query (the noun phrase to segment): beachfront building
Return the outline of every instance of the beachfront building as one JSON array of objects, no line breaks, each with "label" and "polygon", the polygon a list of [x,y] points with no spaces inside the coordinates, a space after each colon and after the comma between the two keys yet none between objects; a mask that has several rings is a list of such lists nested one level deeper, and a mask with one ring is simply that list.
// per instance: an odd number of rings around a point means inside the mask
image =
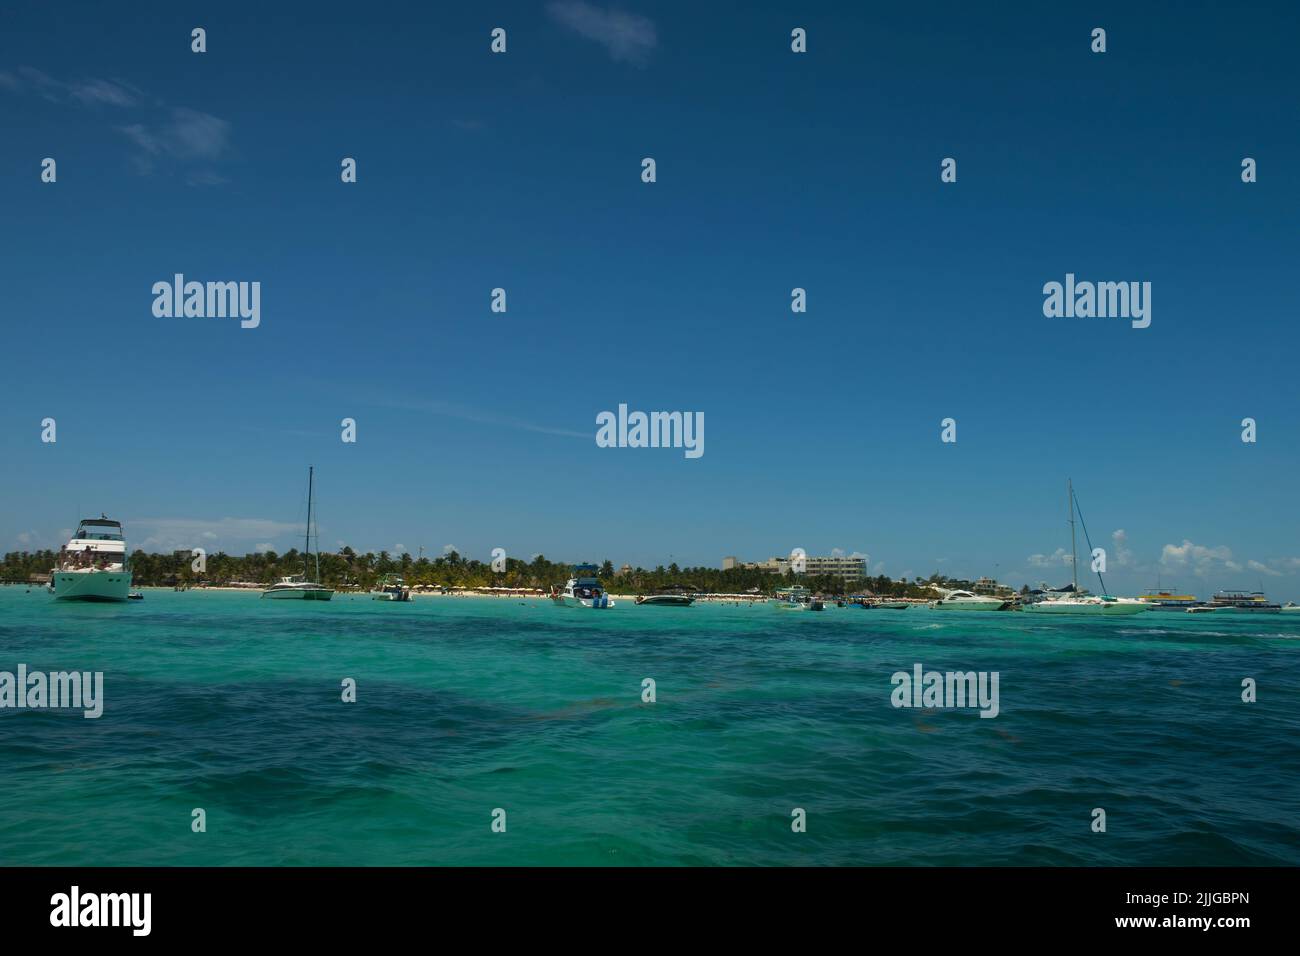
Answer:
[{"label": "beachfront building", "polygon": [[1012,587],[1001,584],[994,579],[986,576],[982,576],[974,583],[972,590],[977,594],[983,594],[997,596],[1004,596],[1008,597],[1014,595],[1015,591]]},{"label": "beachfront building", "polygon": [[735,569],[741,565],[738,559],[734,556],[727,556],[722,559],[721,570],[725,571]]},{"label": "beachfront building", "polygon": [[[847,581],[856,581],[867,577],[866,558],[856,556],[832,556],[820,557],[812,555],[805,557],[803,571],[794,573],[802,573],[814,576],[835,576]],[[771,557],[762,562],[737,563],[737,558],[727,557],[723,559],[722,570],[728,570],[738,567],[747,570],[758,570],[773,574],[784,575],[792,571],[792,559],[788,557]]]}]

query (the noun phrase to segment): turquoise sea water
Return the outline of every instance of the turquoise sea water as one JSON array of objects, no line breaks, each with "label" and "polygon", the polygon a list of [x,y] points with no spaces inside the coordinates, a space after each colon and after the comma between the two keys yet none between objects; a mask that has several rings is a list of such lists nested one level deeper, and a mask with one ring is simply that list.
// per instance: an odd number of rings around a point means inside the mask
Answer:
[{"label": "turquoise sea water", "polygon": [[[565,610],[540,600],[427,598],[401,606],[343,597],[329,603],[261,601],[256,594],[147,591],[145,601],[114,605],[58,604],[40,589],[0,588],[0,669],[103,671],[105,708],[97,721],[73,711],[0,710],[0,862],[7,864],[363,865],[372,864],[756,864],[1097,865],[1300,864],[1300,620],[1281,615],[1151,613],[1120,620],[1044,619],[1024,615],[830,609],[821,614],[779,612],[768,606]],[[1000,715],[982,720],[975,710],[912,710],[891,707],[891,674],[920,662],[926,669],[998,671]],[[1240,700],[1244,677],[1258,681],[1258,703]],[[357,680],[358,702],[341,702],[341,680]],[[191,810],[206,809],[207,833],[191,832]],[[1107,833],[1089,829],[1096,806],[1107,810]],[[791,832],[791,810],[807,811],[807,832]],[[491,832],[492,810],[506,809],[506,833]],[[640,700],[645,677],[656,680],[657,702]]]}]

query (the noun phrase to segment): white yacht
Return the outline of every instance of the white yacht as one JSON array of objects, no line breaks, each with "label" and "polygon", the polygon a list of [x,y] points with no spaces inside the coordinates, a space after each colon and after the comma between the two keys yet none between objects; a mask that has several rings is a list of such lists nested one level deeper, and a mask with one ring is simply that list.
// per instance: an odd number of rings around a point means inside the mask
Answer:
[{"label": "white yacht", "polygon": [[61,550],[51,574],[50,590],[58,600],[110,601],[126,601],[130,592],[131,578],[121,524],[102,515],[100,519],[86,519],[80,522],[75,535]]},{"label": "white yacht", "polygon": [[[1134,598],[1115,597],[1106,594],[1092,595],[1080,590],[1077,580],[1077,551],[1074,519],[1077,508],[1077,500],[1072,488],[1072,482],[1067,481],[1067,492],[1071,533],[1071,552],[1072,582],[1070,588],[1057,591],[1048,591],[1044,599],[1024,604],[1022,610],[1027,613],[1044,614],[1082,614],[1098,616],[1125,616],[1151,611],[1154,606],[1152,602]],[[1104,580],[1098,571],[1098,578],[1104,588]],[[1087,538],[1086,523],[1083,530]],[[1081,510],[1079,516],[1082,524]]]},{"label": "white yacht", "polygon": [[596,576],[597,566],[588,564],[573,566],[574,576],[569,579],[563,589],[553,588],[550,597],[557,606],[578,607],[605,609],[614,607],[614,603],[601,586]]},{"label": "white yacht", "polygon": [[314,468],[309,466],[309,481],[307,515],[306,549],[304,553],[304,574],[287,576],[265,590],[261,595],[263,599],[331,600],[335,590],[319,584],[319,553],[316,554],[315,571],[315,580],[308,580],[305,573],[310,567],[308,563],[311,557],[312,513],[314,482]]},{"label": "white yacht", "polygon": [[1005,607],[1007,602],[1000,598],[984,595],[979,595],[967,590],[942,588],[931,584],[931,588],[941,595],[939,599],[928,602],[928,607],[934,609],[972,611],[998,611]]}]

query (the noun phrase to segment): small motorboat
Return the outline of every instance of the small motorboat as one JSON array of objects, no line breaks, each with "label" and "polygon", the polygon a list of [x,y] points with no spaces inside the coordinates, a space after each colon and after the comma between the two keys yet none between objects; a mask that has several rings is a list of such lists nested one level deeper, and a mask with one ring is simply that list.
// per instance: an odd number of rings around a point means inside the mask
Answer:
[{"label": "small motorboat", "polygon": [[384,575],[370,592],[370,597],[374,600],[394,602],[412,602],[411,589],[404,582],[403,578],[393,575]]},{"label": "small motorboat", "polygon": [[144,596],[142,592],[138,591],[130,591],[127,596],[129,600],[143,600]]}]

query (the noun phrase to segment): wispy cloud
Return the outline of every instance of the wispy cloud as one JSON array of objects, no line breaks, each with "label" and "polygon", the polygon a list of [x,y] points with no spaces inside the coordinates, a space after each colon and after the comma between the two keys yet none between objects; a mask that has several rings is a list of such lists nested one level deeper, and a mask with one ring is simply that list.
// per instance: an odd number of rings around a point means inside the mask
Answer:
[{"label": "wispy cloud", "polygon": [[265,519],[224,517],[217,520],[177,518],[133,518],[127,522],[127,527],[146,535],[134,548],[163,551],[199,547],[221,547],[255,541],[258,549],[271,550],[270,539],[287,534],[298,534],[301,529],[299,525]]},{"label": "wispy cloud", "polygon": [[[157,159],[167,157],[186,163],[193,162],[211,163],[219,159],[228,148],[231,126],[229,122],[206,113],[186,108],[173,108],[166,119],[152,125],[137,123],[119,127],[119,131],[139,148],[135,161],[138,169],[144,173],[152,172]],[[224,178],[206,169],[193,171],[188,177],[190,181],[200,185],[224,182]]]},{"label": "wispy cloud", "polygon": [[140,118],[114,127],[135,149],[130,162],[141,175],[152,174],[164,164],[174,168],[190,185],[216,185],[229,181],[211,167],[229,152],[232,126],[229,122],[208,113],[186,107],[168,106],[122,80],[98,78],[70,81],[63,81],[32,67],[23,66],[11,71],[0,71],[0,90],[19,95],[34,95],[53,103],[93,108],[105,107],[135,112]]},{"label": "wispy cloud", "polygon": [[533,423],[510,416],[447,402],[435,401],[433,402],[384,402],[385,407],[397,408],[427,413],[477,423],[558,436],[594,440],[595,431],[583,432]]},{"label": "wispy cloud", "polygon": [[124,81],[99,78],[70,81],[61,81],[33,67],[22,66],[12,71],[0,71],[0,88],[13,93],[29,93],[55,103],[75,102],[84,105],[106,105],[125,108],[137,105],[143,96],[139,91]]},{"label": "wispy cloud", "polygon": [[554,20],[584,37],[595,41],[604,46],[615,61],[643,65],[657,44],[657,30],[652,20],[641,15],[613,9],[604,9],[582,0],[554,0],[547,5],[547,12]]}]

